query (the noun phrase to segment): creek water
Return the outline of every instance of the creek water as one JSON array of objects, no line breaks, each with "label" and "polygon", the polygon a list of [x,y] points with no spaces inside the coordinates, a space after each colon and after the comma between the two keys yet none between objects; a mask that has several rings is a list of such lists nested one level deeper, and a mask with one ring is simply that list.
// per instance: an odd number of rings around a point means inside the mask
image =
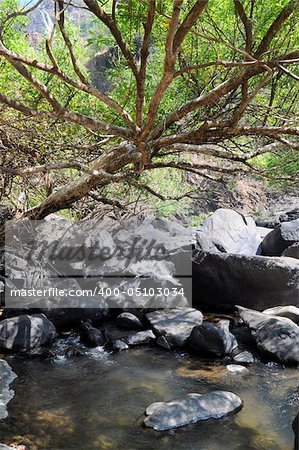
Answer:
[{"label": "creek water", "polygon": [[[297,405],[298,372],[294,369],[286,369],[278,365],[257,363],[250,366],[247,374],[232,374],[221,365],[208,366],[201,359],[182,353],[167,352],[156,348],[141,348],[110,354],[98,348],[83,356],[70,359],[59,357],[52,359],[27,359],[15,356],[5,358],[19,377],[11,384],[16,394],[8,407],[10,417],[0,422],[0,442],[8,444],[12,442],[24,443],[29,450],[88,450],[101,449],[132,450],[136,449],[215,450],[293,450],[294,436],[291,426]],[[204,393],[219,389],[232,391],[242,398],[245,407],[237,414],[220,419],[200,422],[166,432],[159,432],[143,427],[144,410],[154,401],[168,401],[191,392]]]}]

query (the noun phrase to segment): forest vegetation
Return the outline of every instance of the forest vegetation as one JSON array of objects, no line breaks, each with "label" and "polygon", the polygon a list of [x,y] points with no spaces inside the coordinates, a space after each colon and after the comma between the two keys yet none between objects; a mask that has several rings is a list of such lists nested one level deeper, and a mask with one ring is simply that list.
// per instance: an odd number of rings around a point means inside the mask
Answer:
[{"label": "forest vegetation", "polygon": [[[194,189],[186,174],[190,173],[198,180],[205,180],[202,189],[209,183],[228,183],[236,177],[251,175],[293,186],[299,179],[298,145],[299,125],[298,107],[299,55],[299,0],[139,0],[34,0],[26,2],[15,0],[0,0],[0,152],[1,204],[13,206],[21,217],[40,219],[51,213],[71,208],[74,213],[89,211],[107,204],[121,212],[128,205],[148,204],[166,214],[178,204],[185,205]],[[98,58],[103,68],[90,69],[91,58]]]}]

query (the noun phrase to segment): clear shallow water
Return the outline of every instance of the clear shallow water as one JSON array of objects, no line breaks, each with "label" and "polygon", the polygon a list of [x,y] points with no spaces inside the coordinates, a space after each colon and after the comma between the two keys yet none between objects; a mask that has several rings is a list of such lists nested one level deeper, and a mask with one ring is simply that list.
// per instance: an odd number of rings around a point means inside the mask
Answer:
[{"label": "clear shallow water", "polygon": [[[69,360],[59,359],[52,360],[24,359],[17,357],[6,358],[18,376],[13,385],[16,395],[9,405],[10,418],[0,423],[0,442],[8,443],[15,441],[24,443],[31,450],[91,450],[98,449],[129,450],[138,449],[212,450],[293,450],[293,436],[291,425],[297,405],[296,389],[298,385],[298,372],[294,369],[284,369],[276,365],[253,364],[248,375],[234,375],[216,366],[216,370],[206,370],[201,360],[187,355],[170,353],[157,349],[143,348],[109,355],[98,348],[88,355]],[[167,432],[159,432],[144,428],[142,424],[145,407],[155,401],[167,401],[191,392],[204,393],[216,389],[232,390],[244,400],[244,408],[236,415],[217,420],[205,421]]]}]

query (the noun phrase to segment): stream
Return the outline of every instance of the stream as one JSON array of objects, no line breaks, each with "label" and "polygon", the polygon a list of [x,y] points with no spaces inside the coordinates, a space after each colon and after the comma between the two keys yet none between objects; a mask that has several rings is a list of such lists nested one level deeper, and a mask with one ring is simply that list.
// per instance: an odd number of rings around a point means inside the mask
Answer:
[{"label": "stream", "polygon": [[[8,444],[14,442],[25,444],[28,450],[95,450],[171,449],[180,450],[242,450],[293,450],[294,435],[291,426],[295,413],[297,400],[298,370],[271,363],[265,364],[258,362],[251,365],[247,374],[233,374],[217,363],[208,366],[205,360],[183,353],[168,352],[162,349],[145,347],[117,353],[109,353],[100,347],[90,350],[85,356],[68,359],[62,356],[49,359],[36,358],[30,359],[17,356],[4,356],[18,377],[11,386],[15,391],[15,396],[9,404],[9,418],[0,422],[0,442]],[[241,397],[244,403],[243,409],[235,415],[216,420],[200,422],[167,432],[160,432],[145,428],[142,424],[146,407],[153,402],[172,400],[190,392],[203,393],[219,389],[232,391]]]}]

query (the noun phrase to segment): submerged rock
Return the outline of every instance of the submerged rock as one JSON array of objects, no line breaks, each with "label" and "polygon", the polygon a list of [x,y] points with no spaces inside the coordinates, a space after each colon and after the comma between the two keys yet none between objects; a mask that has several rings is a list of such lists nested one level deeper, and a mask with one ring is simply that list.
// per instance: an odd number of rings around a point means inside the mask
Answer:
[{"label": "submerged rock", "polygon": [[297,219],[289,222],[285,222],[278,226],[270,233],[265,237],[262,243],[262,250],[264,255],[273,256],[277,256],[281,255],[284,250],[299,241],[299,219]]},{"label": "submerged rock", "polygon": [[17,376],[12,370],[6,361],[0,359],[0,420],[7,418],[8,413],[6,408],[8,403],[12,399],[14,395],[14,391],[9,388],[9,386]]},{"label": "submerged rock", "polygon": [[168,402],[157,402],[150,405],[146,410],[146,417],[144,421],[145,425],[159,431],[171,429],[179,427],[202,420],[212,419],[210,418],[218,419],[229,414],[236,412],[242,408],[242,401],[238,396],[233,393],[225,391],[215,391],[203,395],[195,393],[191,393],[179,399]]},{"label": "submerged rock", "polygon": [[239,307],[239,314],[248,327],[252,330],[252,334],[259,349],[267,355],[283,363],[299,364],[299,327],[290,319],[282,317],[277,317]]},{"label": "submerged rock", "polygon": [[181,347],[185,342],[188,337],[189,337],[194,326],[202,324],[203,316],[201,312],[192,308],[175,308],[169,309],[159,310],[146,314],[146,317],[155,331],[160,334],[165,336],[170,345]]},{"label": "submerged rock", "polygon": [[23,315],[3,320],[0,323],[0,348],[15,351],[27,351],[31,349],[39,347],[47,343],[56,337],[56,331],[52,322],[43,314],[36,314],[31,316]]},{"label": "submerged rock", "polygon": [[204,322],[202,325],[196,326],[193,328],[187,342],[191,347],[197,351],[214,356],[221,357],[231,353],[234,348],[237,347],[237,342],[235,337],[230,333],[229,328],[229,320],[221,320],[219,324],[215,324],[208,322]]}]

